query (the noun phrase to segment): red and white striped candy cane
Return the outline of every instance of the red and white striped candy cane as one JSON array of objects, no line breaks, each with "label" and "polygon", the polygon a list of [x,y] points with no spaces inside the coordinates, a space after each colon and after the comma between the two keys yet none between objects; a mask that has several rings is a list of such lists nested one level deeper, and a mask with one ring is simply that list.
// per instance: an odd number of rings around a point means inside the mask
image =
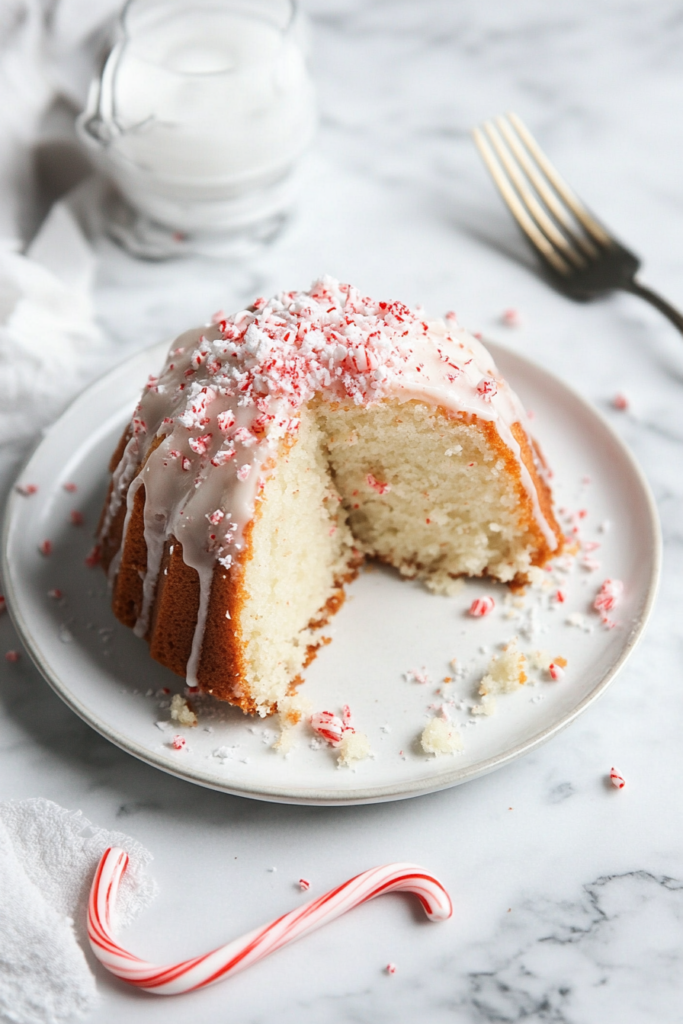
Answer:
[{"label": "red and white striped candy cane", "polygon": [[158,965],[144,961],[122,948],[112,936],[111,913],[115,904],[119,883],[128,863],[128,855],[120,848],[108,848],[102,856],[91,887],[88,912],[88,935],[93,952],[103,966],[120,979],[147,991],[162,995],[182,994],[210,985],[252,965],[284,945],[335,919],[354,907],[384,893],[396,891],[411,892],[418,897],[428,917],[435,921],[448,919],[452,913],[451,898],[438,880],[418,866],[410,864],[391,864],[368,870],[278,919],[204,955],[174,964]]}]

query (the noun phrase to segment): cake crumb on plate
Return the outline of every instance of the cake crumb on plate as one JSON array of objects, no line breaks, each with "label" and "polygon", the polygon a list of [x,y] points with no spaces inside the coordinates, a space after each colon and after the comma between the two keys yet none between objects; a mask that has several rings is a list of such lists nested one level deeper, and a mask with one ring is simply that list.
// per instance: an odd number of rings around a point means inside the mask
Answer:
[{"label": "cake crumb on plate", "polygon": [[458,753],[463,750],[462,738],[451,723],[440,717],[436,717],[431,719],[421,734],[420,742],[425,753],[437,755]]}]

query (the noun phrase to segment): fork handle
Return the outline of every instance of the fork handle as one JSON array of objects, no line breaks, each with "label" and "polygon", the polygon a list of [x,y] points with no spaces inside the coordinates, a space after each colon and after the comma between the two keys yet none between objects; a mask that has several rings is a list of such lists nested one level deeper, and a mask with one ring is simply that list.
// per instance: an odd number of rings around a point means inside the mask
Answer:
[{"label": "fork handle", "polygon": [[683,335],[683,316],[663,298],[649,288],[632,279],[629,283],[624,286],[626,290],[644,299],[653,305],[671,321]]}]

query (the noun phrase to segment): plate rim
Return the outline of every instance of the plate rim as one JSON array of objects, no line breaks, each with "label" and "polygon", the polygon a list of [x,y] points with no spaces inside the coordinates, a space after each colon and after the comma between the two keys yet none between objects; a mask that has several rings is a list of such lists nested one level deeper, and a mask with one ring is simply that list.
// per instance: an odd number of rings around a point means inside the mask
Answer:
[{"label": "plate rim", "polygon": [[525,370],[543,374],[600,423],[618,449],[639,486],[648,514],[647,524],[650,540],[648,547],[651,565],[645,600],[639,616],[633,625],[617,658],[593,689],[555,722],[502,752],[466,768],[448,767],[425,779],[375,786],[360,786],[340,792],[321,787],[292,791],[282,787],[259,784],[251,788],[241,780],[239,786],[223,783],[195,768],[176,768],[159,757],[150,756],[150,750],[111,726],[76,697],[49,662],[23,613],[14,582],[10,537],[20,498],[16,491],[16,484],[26,472],[39,451],[60,429],[64,421],[77,414],[81,404],[91,401],[93,393],[128,368],[165,354],[169,341],[157,342],[121,360],[83,388],[54,422],[39,437],[22,462],[11,486],[3,517],[1,562],[8,611],[25,649],[41,675],[65,704],[88,725],[114,745],[147,764],[184,781],[230,795],[270,802],[303,806],[353,806],[402,800],[437,792],[468,782],[503,767],[543,745],[567,727],[604,693],[642,638],[657,597],[662,561],[662,535],[657,508],[649,483],[633,453],[602,413],[573,387],[541,364],[509,347],[487,338],[482,340],[497,363],[499,355],[509,356]]}]

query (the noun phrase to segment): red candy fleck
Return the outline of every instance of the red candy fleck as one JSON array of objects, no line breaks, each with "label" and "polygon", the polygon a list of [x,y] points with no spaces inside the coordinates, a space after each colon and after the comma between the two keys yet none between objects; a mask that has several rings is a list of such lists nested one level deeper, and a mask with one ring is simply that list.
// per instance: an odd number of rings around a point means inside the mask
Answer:
[{"label": "red candy fleck", "polygon": [[52,542],[46,538],[39,546],[39,550],[42,555],[47,557],[51,555],[53,549]]},{"label": "red candy fleck", "polygon": [[385,482],[381,482],[376,479],[373,474],[367,474],[367,482],[369,486],[379,494],[383,495],[391,490],[391,485]]},{"label": "red candy fleck", "polygon": [[72,510],[70,514],[70,518],[72,525],[77,526],[82,526],[84,523],[84,519],[83,515],[80,511],[76,510]]},{"label": "red candy fleck", "polygon": [[20,653],[15,650],[8,650],[5,655],[6,660],[11,663],[16,663],[20,658]]},{"label": "red candy fleck", "polygon": [[618,789],[623,789],[625,785],[625,780],[621,774],[616,770],[613,766],[610,771],[610,780],[613,786]]},{"label": "red candy fleck", "polygon": [[0,595],[0,614],[4,613],[6,609],[6,600],[4,596],[5,595]]},{"label": "red candy fleck", "polygon": [[312,714],[310,720],[311,727],[329,743],[333,746],[338,746],[341,741],[343,733],[345,730],[344,724],[340,718],[328,711],[323,711]]},{"label": "red candy fleck", "polygon": [[174,750],[178,751],[182,750],[186,748],[186,738],[178,734],[173,737],[172,744],[171,744]]},{"label": "red candy fleck", "polygon": [[251,470],[251,465],[248,463],[246,463],[237,470],[237,476],[239,480],[243,482],[246,481],[250,474]]},{"label": "red candy fleck", "polygon": [[385,970],[388,975],[395,975],[397,968],[394,963],[390,962],[386,966]]},{"label": "red candy fleck", "polygon": [[308,891],[311,885],[310,881],[302,877],[299,881],[300,890],[304,891]]},{"label": "red candy fleck", "polygon": [[501,317],[501,320],[504,325],[510,327],[519,327],[521,324],[521,318],[519,312],[513,308],[509,308],[504,311]]},{"label": "red candy fleck", "polygon": [[95,545],[88,554],[85,559],[85,563],[88,567],[92,568],[100,564],[102,557],[102,550],[101,545]]},{"label": "red candy fleck", "polygon": [[182,463],[181,463],[183,471],[189,471],[191,468],[191,461],[187,456],[182,456]]},{"label": "red candy fleck", "polygon": [[490,401],[497,393],[498,389],[497,384],[492,378],[484,377],[478,382],[476,389],[477,393],[486,401]]},{"label": "red candy fleck", "polygon": [[548,668],[549,675],[553,681],[558,681],[562,679],[565,673],[563,668],[559,665],[554,662],[551,662]]},{"label": "red candy fleck", "polygon": [[627,396],[619,392],[613,397],[612,404],[614,408],[620,411],[624,411],[628,409],[630,404]]},{"label": "red candy fleck", "polygon": [[474,599],[470,607],[469,612],[470,616],[475,617],[483,617],[491,613],[495,606],[495,602],[493,598],[489,596],[484,596],[486,597]]},{"label": "red candy fleck", "polygon": [[46,593],[48,597],[54,600],[61,600],[63,597],[63,592],[58,588],[53,588]]},{"label": "red candy fleck", "polygon": [[23,496],[27,497],[32,495],[36,493],[38,489],[37,485],[31,484],[21,484],[16,486],[15,490]]},{"label": "red candy fleck", "polygon": [[75,493],[77,490],[77,485],[72,482],[68,482],[63,484],[63,489],[69,493]]},{"label": "red candy fleck", "polygon": [[566,591],[561,588],[558,588],[553,595],[553,599],[558,603],[564,603],[566,600],[567,594],[566,596]]}]

